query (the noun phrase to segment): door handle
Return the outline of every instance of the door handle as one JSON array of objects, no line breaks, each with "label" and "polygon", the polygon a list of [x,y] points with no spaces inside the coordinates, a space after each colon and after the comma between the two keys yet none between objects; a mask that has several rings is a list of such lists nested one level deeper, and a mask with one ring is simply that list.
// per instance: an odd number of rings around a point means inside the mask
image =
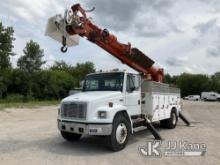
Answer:
[{"label": "door handle", "polygon": [[138,100],[138,104],[140,104],[140,100]]}]

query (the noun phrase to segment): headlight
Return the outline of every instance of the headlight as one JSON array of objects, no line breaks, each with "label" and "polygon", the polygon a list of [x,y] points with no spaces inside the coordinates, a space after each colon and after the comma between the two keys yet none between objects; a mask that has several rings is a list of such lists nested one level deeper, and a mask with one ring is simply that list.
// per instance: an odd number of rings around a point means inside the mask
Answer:
[{"label": "headlight", "polygon": [[98,117],[101,119],[106,119],[107,117],[107,112],[105,111],[98,111]]}]

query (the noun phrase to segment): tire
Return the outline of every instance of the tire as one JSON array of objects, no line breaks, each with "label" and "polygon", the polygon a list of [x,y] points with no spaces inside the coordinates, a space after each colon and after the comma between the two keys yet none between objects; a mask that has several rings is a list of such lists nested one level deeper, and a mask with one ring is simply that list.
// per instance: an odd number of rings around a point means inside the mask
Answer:
[{"label": "tire", "polygon": [[68,141],[76,141],[80,139],[82,135],[80,134],[73,133],[62,131],[61,130],[61,134],[64,139]]},{"label": "tire", "polygon": [[160,123],[163,128],[174,129],[176,126],[178,121],[178,117],[176,112],[177,111],[173,109],[171,112],[170,118],[169,119],[161,120]]},{"label": "tire", "polygon": [[107,136],[107,142],[110,149],[114,151],[119,151],[125,148],[126,145],[128,141],[130,134],[130,124],[127,118],[121,113],[119,114],[117,114],[114,119],[113,122],[112,132],[111,135]]},{"label": "tire", "polygon": [[160,127],[165,128],[167,128],[167,119],[163,120],[161,120],[160,123]]}]

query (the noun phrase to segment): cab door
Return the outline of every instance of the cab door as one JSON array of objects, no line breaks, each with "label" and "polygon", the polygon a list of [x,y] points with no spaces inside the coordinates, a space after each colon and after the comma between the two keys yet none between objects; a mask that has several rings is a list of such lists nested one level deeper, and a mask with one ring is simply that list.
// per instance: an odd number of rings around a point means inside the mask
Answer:
[{"label": "cab door", "polygon": [[126,80],[126,84],[125,99],[125,104],[130,115],[134,115],[141,114],[141,108],[140,99],[141,95],[140,80],[140,76],[135,74],[127,74]]}]

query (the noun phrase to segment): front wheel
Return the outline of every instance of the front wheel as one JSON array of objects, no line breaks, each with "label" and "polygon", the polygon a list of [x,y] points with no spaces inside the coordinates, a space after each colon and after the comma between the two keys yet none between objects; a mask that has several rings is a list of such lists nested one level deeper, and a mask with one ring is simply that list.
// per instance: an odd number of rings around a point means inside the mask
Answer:
[{"label": "front wheel", "polygon": [[61,134],[64,139],[68,141],[76,141],[80,139],[82,135],[80,134],[73,133],[62,131],[61,130]]},{"label": "front wheel", "polygon": [[113,122],[113,126],[111,135],[108,136],[107,139],[109,147],[114,151],[118,151],[124,149],[126,145],[130,134],[130,125],[127,119],[126,118],[123,114],[117,114]]}]

